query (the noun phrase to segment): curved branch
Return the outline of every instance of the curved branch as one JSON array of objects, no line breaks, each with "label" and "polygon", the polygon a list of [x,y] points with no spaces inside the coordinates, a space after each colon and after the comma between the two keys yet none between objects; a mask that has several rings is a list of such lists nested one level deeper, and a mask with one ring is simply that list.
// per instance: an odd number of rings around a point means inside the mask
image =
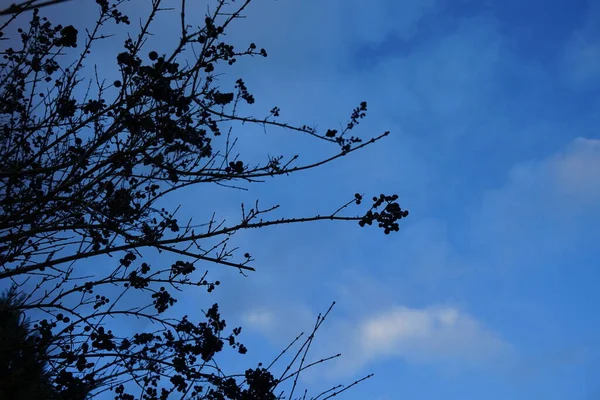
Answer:
[{"label": "curved branch", "polygon": [[58,4],[66,2],[71,0],[50,0],[38,2],[37,0],[29,0],[19,4],[13,4],[4,10],[0,10],[0,16],[4,15],[8,15],[17,14],[37,8]]}]

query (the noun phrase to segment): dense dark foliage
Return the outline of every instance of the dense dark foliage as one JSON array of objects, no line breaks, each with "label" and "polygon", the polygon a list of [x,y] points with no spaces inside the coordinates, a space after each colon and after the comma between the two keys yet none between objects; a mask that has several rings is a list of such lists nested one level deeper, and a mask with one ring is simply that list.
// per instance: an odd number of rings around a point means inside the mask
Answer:
[{"label": "dense dark foliage", "polygon": [[[350,134],[366,115],[367,105],[364,101],[353,110],[343,129],[318,130],[307,125],[298,126],[279,121],[278,106],[262,119],[239,113],[256,101],[242,78],[234,78],[229,91],[222,73],[240,57],[267,56],[267,52],[252,42],[241,50],[226,42],[224,33],[251,2],[215,0],[199,24],[186,15],[186,1],[180,2],[180,39],[169,52],[145,47],[158,12],[168,12],[159,0],[151,0],[151,11],[135,34],[133,28],[112,62],[120,77],[108,83],[85,62],[96,42],[106,39],[115,27],[130,25],[130,18],[119,9],[124,1],[96,0],[99,15],[95,25],[82,32],[82,27],[55,25],[41,14],[43,2],[30,1],[7,9],[0,23],[0,189],[0,282],[11,289],[10,300],[3,303],[2,325],[18,331],[20,353],[43,387],[58,396],[74,388],[83,388],[78,395],[112,390],[116,399],[165,399],[172,393],[195,399],[279,399],[282,382],[293,382],[290,391],[294,391],[298,374],[305,368],[305,356],[323,316],[281,376],[274,377],[271,367],[258,366],[239,375],[224,374],[213,361],[216,354],[229,347],[243,355],[247,350],[238,340],[241,328],[229,329],[215,304],[206,310],[201,323],[188,316],[174,317],[167,312],[177,301],[175,294],[185,287],[202,287],[211,293],[218,284],[197,270],[199,263],[208,262],[253,272],[251,254],[240,255],[227,245],[232,235],[244,229],[325,220],[354,222],[362,226],[375,224],[387,234],[399,230],[399,220],[409,214],[397,204],[398,195],[377,195],[361,214],[343,214],[365,201],[359,193],[332,214],[303,217],[268,218],[275,208],[243,207],[240,221],[228,226],[214,215],[201,225],[180,222],[175,211],[161,207],[159,202],[187,186],[208,183],[231,186],[316,168],[386,137],[387,132],[364,141]],[[235,152],[234,124],[254,125],[308,135],[319,142],[336,146],[330,158],[299,166],[297,156],[268,155],[263,162],[247,159]],[[154,329],[127,336],[112,330],[108,319],[143,319],[153,323]],[[142,254],[152,248],[181,258],[168,266],[155,266]],[[82,272],[88,258],[102,259],[108,265],[87,275]],[[31,327],[20,322],[24,311],[37,317]],[[326,398],[346,389],[338,388],[319,397]],[[3,382],[16,375],[8,372]]]}]

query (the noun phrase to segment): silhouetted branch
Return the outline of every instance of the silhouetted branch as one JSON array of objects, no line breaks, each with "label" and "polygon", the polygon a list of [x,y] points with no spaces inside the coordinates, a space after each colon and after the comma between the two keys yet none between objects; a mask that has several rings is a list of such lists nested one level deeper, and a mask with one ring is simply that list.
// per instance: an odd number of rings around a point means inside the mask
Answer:
[{"label": "silhouetted branch", "polygon": [[18,14],[32,9],[44,7],[57,4],[64,3],[71,0],[49,0],[43,1],[33,0],[29,0],[21,3],[16,3],[12,4],[7,8],[3,10],[0,10],[0,16],[5,15]]}]

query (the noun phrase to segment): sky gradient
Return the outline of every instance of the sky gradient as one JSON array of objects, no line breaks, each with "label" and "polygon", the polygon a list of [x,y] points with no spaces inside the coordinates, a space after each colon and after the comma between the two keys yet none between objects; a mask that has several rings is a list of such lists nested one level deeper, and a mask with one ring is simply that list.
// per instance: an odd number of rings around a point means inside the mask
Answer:
[{"label": "sky gradient", "polygon": [[[307,330],[334,299],[338,303],[315,344],[314,359],[341,352],[343,357],[306,373],[302,384],[313,391],[374,372],[376,376],[344,395],[347,400],[441,399],[600,400],[600,293],[597,289],[600,276],[600,134],[600,2],[573,0],[380,0],[368,2],[353,0],[257,0],[228,34],[232,42],[253,41],[268,50],[269,58],[242,61],[233,66],[231,80],[242,75],[257,101],[255,115],[278,105],[283,119],[292,122],[312,122],[323,127],[343,123],[352,108],[365,99],[369,105],[369,116],[356,130],[365,138],[390,129],[391,133],[384,141],[321,168],[249,186],[247,192],[207,187],[191,188],[173,201],[186,198],[180,215],[204,219],[213,211],[237,219],[240,201],[281,204],[281,214],[302,215],[330,212],[357,193],[398,193],[401,206],[411,211],[399,233],[385,236],[380,231],[333,223],[291,226],[239,233],[234,242],[252,253],[257,271],[245,278],[234,271],[210,265],[211,277],[224,283],[210,296],[191,291],[181,295],[178,312],[191,314],[217,300],[226,319],[242,325],[250,360],[269,360],[299,332]],[[313,161],[336,150],[286,133],[239,130],[241,151],[257,154],[276,150],[301,156],[301,161]],[[86,18],[83,5],[59,6],[47,13],[65,19]],[[168,43],[170,19],[160,20],[164,35],[153,40]],[[237,357],[230,360],[232,367],[250,365]],[[92,55],[100,61],[108,47]]]}]

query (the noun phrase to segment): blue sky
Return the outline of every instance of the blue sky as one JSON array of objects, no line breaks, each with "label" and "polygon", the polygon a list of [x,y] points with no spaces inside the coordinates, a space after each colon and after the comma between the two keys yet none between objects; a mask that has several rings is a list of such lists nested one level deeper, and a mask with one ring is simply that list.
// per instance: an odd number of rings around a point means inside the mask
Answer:
[{"label": "blue sky", "polygon": [[[372,370],[377,377],[348,394],[348,398],[485,399],[594,399],[600,397],[599,368],[597,269],[600,213],[600,142],[597,135],[600,79],[600,38],[597,24],[600,8],[590,2],[452,1],[374,1],[369,3],[348,1],[277,1],[256,5],[243,27],[271,52],[263,69],[248,71],[257,83],[259,102],[279,98],[283,112],[331,121],[358,99],[367,99],[372,114],[363,128],[366,132],[390,129],[394,134],[383,143],[319,171],[267,184],[260,193],[297,209],[325,207],[351,192],[395,191],[411,213],[400,234],[388,237],[344,226],[306,226],[247,237],[261,266],[256,274],[240,282],[228,280],[218,295],[236,313],[243,297],[245,323],[277,347],[334,299],[339,302],[327,329],[320,338],[320,352],[343,352],[341,360],[306,377],[309,384],[319,385],[326,379],[354,378]],[[225,288],[233,285],[238,296],[232,300]],[[270,80],[270,88],[259,87]]]},{"label": "blue sky", "polygon": [[[411,214],[395,236],[344,224],[316,224],[240,233],[234,242],[252,253],[258,271],[245,278],[232,270],[210,267],[211,276],[224,282],[209,298],[194,292],[185,292],[178,310],[188,314],[218,300],[226,318],[244,325],[250,360],[269,359],[299,332],[308,329],[333,299],[338,302],[316,345],[314,359],[341,352],[342,358],[305,374],[303,385],[315,390],[374,372],[376,376],[345,395],[345,399],[421,399],[600,399],[600,318],[597,311],[600,249],[597,245],[600,234],[600,2],[568,0],[376,0],[279,0],[255,2],[230,33],[231,40],[254,41],[269,52],[269,58],[237,63],[232,79],[242,74],[257,99],[256,111],[279,105],[283,120],[329,126],[343,122],[351,109],[362,100],[369,101],[369,117],[358,129],[366,137],[389,129],[393,134],[378,144],[322,168],[248,187],[248,192],[202,187],[187,190],[181,215],[204,220],[212,210],[236,219],[240,202],[260,199],[263,205],[281,204],[283,214],[306,215],[333,211],[356,192],[371,194],[394,192]],[[309,162],[336,150],[287,134],[240,129],[240,150],[252,155],[276,149]],[[165,43],[169,35],[168,18],[162,22]]]}]

